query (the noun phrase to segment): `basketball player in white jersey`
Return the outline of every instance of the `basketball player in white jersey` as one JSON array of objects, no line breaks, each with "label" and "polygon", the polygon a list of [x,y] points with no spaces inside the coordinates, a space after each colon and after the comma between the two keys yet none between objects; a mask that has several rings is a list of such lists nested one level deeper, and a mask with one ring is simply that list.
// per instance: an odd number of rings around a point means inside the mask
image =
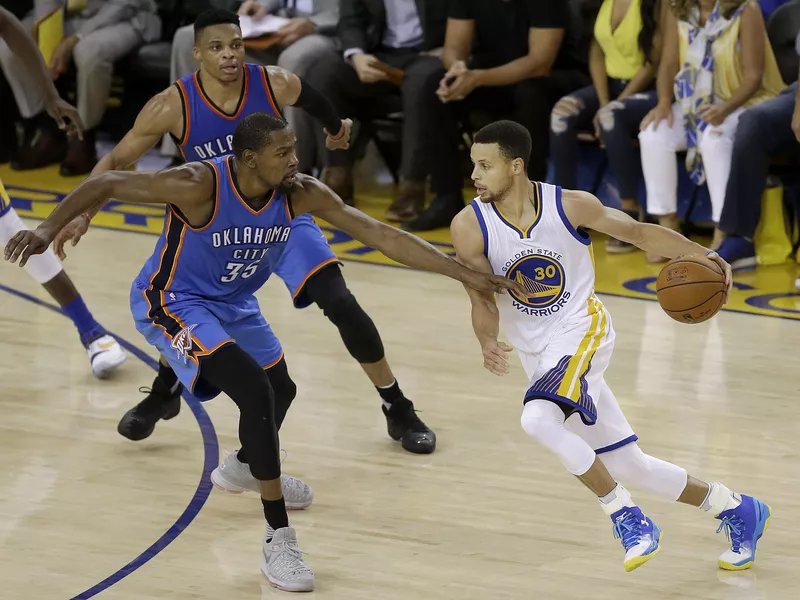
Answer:
[{"label": "basketball player in white jersey", "polygon": [[732,545],[717,560],[723,570],[749,569],[755,559],[756,545],[771,519],[771,508],[756,498],[734,493],[720,483],[706,483],[687,474],[687,470],[643,453],[604,376],[611,357],[615,336],[610,316],[594,292],[595,273],[589,228],[668,258],[684,255],[707,256],[724,269],[729,292],[731,284],[731,268],[718,255],[670,230],[635,221],[622,212],[604,207],[592,194],[527,181],[526,164],[532,143],[527,129],[514,122],[501,121],[486,126],[475,135],[471,153],[474,166],[472,177],[479,196],[455,217],[450,228],[458,260],[470,268],[515,279],[530,292],[525,298],[512,291],[500,297],[467,289],[472,305],[472,323],[483,352],[484,366],[497,376],[508,373],[508,355],[513,349],[498,340],[500,326],[517,351],[530,382],[521,419],[522,429],[560,459],[564,466],[598,497],[600,505],[613,522],[613,532],[625,549],[624,568],[630,572],[657,554],[662,530],[639,509],[622,483],[640,487],[666,499],[699,507],[720,521],[718,532],[724,529]]}]

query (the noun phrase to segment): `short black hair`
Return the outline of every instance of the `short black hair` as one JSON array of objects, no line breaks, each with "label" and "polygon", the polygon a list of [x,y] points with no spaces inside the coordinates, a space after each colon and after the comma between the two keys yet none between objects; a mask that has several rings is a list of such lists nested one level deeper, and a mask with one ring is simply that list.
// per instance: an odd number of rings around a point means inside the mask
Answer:
[{"label": "short black hair", "polygon": [[227,10],[219,9],[210,9],[201,13],[196,19],[194,23],[194,40],[198,40],[203,30],[209,27],[221,24],[233,24],[240,28],[240,20],[237,14]]},{"label": "short black hair", "polygon": [[522,125],[516,122],[508,120],[501,120],[489,124],[482,128],[474,135],[473,142],[483,144],[498,144],[501,153],[507,160],[522,159],[527,166],[532,148],[532,141],[529,131]]},{"label": "short black hair", "polygon": [[233,141],[233,151],[236,158],[241,159],[245,150],[258,152],[271,143],[271,137],[274,132],[283,130],[289,127],[288,122],[282,118],[265,112],[256,112],[248,115],[240,121],[234,132]]}]

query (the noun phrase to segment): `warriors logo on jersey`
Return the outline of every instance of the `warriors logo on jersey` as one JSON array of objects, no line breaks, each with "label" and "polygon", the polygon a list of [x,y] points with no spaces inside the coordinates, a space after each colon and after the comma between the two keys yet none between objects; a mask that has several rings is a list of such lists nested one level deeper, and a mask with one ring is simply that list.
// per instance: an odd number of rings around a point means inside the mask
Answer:
[{"label": "warriors logo on jersey", "polygon": [[521,284],[529,293],[525,298],[511,290],[514,307],[524,313],[536,316],[546,316],[559,311],[566,304],[570,297],[570,293],[566,289],[566,279],[564,269],[560,261],[562,257],[557,253],[541,248],[531,248],[519,253],[503,266],[503,275]]}]

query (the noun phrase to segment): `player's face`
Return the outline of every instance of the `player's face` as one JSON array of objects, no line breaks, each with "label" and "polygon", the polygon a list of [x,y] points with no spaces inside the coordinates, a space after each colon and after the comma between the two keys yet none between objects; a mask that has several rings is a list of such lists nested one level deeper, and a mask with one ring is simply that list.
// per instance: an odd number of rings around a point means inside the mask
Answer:
[{"label": "player's face", "polygon": [[506,194],[513,184],[515,173],[514,161],[508,159],[501,153],[497,144],[482,144],[478,143],[471,146],[471,158],[474,165],[473,171],[471,176],[480,200],[484,202],[490,202],[500,200]]},{"label": "player's face", "polygon": [[287,187],[294,184],[298,170],[298,160],[296,150],[296,137],[291,128],[287,127],[283,130],[274,132],[271,136],[271,142],[256,155],[256,167],[260,178],[272,188]]},{"label": "player's face", "polygon": [[204,28],[194,47],[194,55],[200,64],[203,72],[222,82],[230,82],[237,81],[240,77],[243,69],[245,50],[240,28],[233,24],[220,24]]}]

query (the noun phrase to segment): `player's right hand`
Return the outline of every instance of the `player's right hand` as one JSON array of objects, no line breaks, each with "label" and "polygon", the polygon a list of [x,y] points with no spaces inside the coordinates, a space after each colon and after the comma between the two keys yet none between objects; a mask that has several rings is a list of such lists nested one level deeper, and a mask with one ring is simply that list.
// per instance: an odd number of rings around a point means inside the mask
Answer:
[{"label": "player's right hand", "polygon": [[59,128],[64,131],[69,135],[74,135],[83,141],[84,125],[76,108],[59,97],[55,97],[48,100],[45,105],[45,110],[56,122]]},{"label": "player's right hand", "polygon": [[45,252],[52,240],[50,236],[38,228],[35,230],[24,230],[17,233],[10,239],[5,248],[4,256],[6,260],[12,263],[19,261],[19,266],[24,268],[29,257],[35,254],[41,254]]},{"label": "player's right hand", "polygon": [[509,369],[508,354],[513,351],[512,347],[502,342],[495,340],[490,340],[484,344],[482,349],[484,361],[484,367],[497,376],[503,376],[509,373]]},{"label": "player's right hand", "polygon": [[76,217],[69,223],[57,234],[53,243],[53,248],[55,253],[62,261],[66,259],[66,255],[64,251],[64,246],[67,241],[71,241],[71,246],[75,247],[82,237],[88,230],[90,222],[86,216],[81,215]]}]

